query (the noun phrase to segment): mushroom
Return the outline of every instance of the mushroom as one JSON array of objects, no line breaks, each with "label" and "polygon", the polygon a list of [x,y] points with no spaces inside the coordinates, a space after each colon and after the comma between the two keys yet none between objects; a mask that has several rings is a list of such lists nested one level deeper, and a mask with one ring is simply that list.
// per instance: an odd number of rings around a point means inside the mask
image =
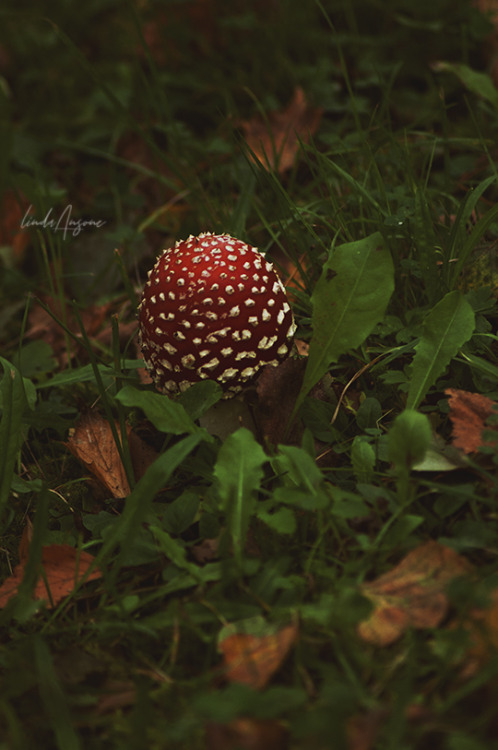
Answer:
[{"label": "mushroom", "polygon": [[288,356],[296,327],[284,287],[273,266],[257,249],[226,234],[217,235],[207,232],[175,244],[160,255],[146,282],[139,308],[140,344],[145,362],[159,391],[169,393],[183,392],[196,382],[206,379],[215,380],[223,387],[225,399],[238,393],[257,376],[262,367],[277,365]]}]

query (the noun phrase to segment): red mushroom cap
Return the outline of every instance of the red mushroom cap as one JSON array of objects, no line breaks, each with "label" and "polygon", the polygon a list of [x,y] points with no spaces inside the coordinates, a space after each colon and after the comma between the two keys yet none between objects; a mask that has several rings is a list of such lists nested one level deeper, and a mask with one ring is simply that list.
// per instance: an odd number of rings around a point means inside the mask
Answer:
[{"label": "red mushroom cap", "polygon": [[196,237],[191,236],[163,252],[150,272],[139,308],[140,342],[144,359],[158,389],[163,392],[183,392],[200,379],[217,380],[226,392],[225,397],[238,392],[266,365],[278,365],[289,353],[296,327],[284,287],[272,265],[257,249],[227,235],[203,233]]}]

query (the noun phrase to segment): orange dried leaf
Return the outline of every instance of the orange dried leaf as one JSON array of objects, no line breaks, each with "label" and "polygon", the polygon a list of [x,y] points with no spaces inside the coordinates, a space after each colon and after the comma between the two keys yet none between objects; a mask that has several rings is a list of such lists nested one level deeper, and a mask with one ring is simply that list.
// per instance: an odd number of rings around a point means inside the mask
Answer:
[{"label": "orange dried leaf", "polygon": [[395,641],[408,627],[421,628],[433,628],[438,626],[447,614],[449,604],[445,589],[451,580],[462,575],[469,575],[472,569],[469,563],[453,550],[433,541],[431,541],[414,549],[394,568],[374,581],[363,586],[362,593],[373,602],[375,608],[369,617],[358,626],[357,630],[360,637],[364,640],[375,645],[385,646]]},{"label": "orange dried leaf", "polygon": [[[47,546],[43,548],[41,563],[44,574],[39,576],[33,592],[33,599],[38,600],[46,600],[49,607],[55,606],[73,591],[76,585],[85,575],[94,559],[90,554],[76,549],[67,544]],[[10,599],[16,595],[24,574],[25,562],[21,562],[15,569],[13,575],[4,581],[0,588],[0,608],[4,607]],[[87,581],[100,578],[102,574],[100,570],[94,569],[88,576]]]},{"label": "orange dried leaf", "polygon": [[226,667],[225,678],[230,682],[242,683],[250,686],[255,689],[262,689],[282,664],[290,649],[297,639],[298,631],[298,624],[291,624],[269,635],[257,636],[246,633],[236,633],[225,638],[221,642],[219,647],[223,655]]},{"label": "orange dried leaf", "polygon": [[0,202],[0,246],[7,246],[12,248],[15,261],[20,262],[24,256],[24,252],[29,242],[30,238],[29,232],[22,226],[24,217],[29,208],[28,203],[25,197],[16,195],[17,194],[10,190],[5,192]]},{"label": "orange dried leaf", "polygon": [[493,412],[495,402],[486,396],[457,389],[445,389],[445,393],[449,395],[450,416],[453,426],[453,445],[467,454],[478,450],[484,443],[482,436],[483,431],[486,427],[485,422]]},{"label": "orange dried leaf", "polygon": [[131,492],[124,468],[115,443],[110,425],[102,416],[96,413],[85,413],[80,419],[74,431],[70,436],[66,446],[88,469],[103,486],[116,498],[126,497]]},{"label": "orange dried leaf", "polygon": [[273,112],[266,120],[258,116],[249,121],[240,122],[248,146],[254,154],[255,159],[268,169],[277,168],[280,174],[293,166],[299,149],[299,141],[307,142],[316,131],[319,125],[323,112],[321,108],[311,107],[307,102],[304,91],[299,87],[295,90],[292,100],[286,108],[279,112]]},{"label": "orange dried leaf", "polygon": [[489,605],[485,608],[474,608],[466,617],[462,624],[469,634],[469,648],[464,658],[464,664],[461,676],[468,679],[489,662],[490,657],[498,652],[498,590],[493,590]]}]

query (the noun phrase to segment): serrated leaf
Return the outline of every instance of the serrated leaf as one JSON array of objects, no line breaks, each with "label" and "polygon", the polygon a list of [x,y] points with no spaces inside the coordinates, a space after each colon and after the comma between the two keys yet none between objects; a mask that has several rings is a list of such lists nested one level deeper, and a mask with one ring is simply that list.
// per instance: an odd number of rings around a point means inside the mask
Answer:
[{"label": "serrated leaf", "polygon": [[475,325],[475,318],[474,313],[470,305],[459,291],[448,292],[424,319],[422,336],[415,348],[415,354],[412,366],[412,375],[407,400],[407,409],[416,409],[423,399],[429,389],[443,373],[450,362],[465,342],[469,340],[473,333]]},{"label": "serrated leaf", "polygon": [[166,396],[148,391],[142,391],[130,386],[125,386],[116,394],[116,399],[125,406],[141,408],[146,416],[159,431],[169,434],[178,435],[187,433],[192,434],[202,431],[189,416],[182,405]]},{"label": "serrated leaf", "polygon": [[327,371],[332,363],[336,362],[342,354],[360,345],[382,319],[394,287],[394,268],[390,253],[385,246],[381,234],[377,233],[361,240],[341,245],[333,250],[323,269],[312,296],[313,311],[312,318],[313,334],[310,344],[309,355],[302,388],[297,400],[294,413],[298,410],[306,395]]},{"label": "serrated leaf", "polygon": [[214,471],[217,482],[218,494],[221,506],[227,517],[228,528],[234,547],[235,553],[240,559],[250,518],[255,507],[256,493],[259,488],[263,474],[263,466],[268,459],[262,448],[256,440],[251,432],[245,428],[241,428],[229,436],[220,449]]}]

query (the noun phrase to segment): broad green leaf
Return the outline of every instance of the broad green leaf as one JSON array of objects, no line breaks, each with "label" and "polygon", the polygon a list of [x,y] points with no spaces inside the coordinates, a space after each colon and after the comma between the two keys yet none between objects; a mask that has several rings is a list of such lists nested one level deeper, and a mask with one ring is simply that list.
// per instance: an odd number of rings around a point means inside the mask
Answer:
[{"label": "broad green leaf", "polygon": [[448,293],[431,311],[424,320],[422,336],[415,348],[415,354],[412,366],[412,375],[406,405],[407,409],[416,409],[423,399],[429,389],[443,372],[465,342],[469,340],[474,330],[475,324],[475,318],[474,313],[470,305],[459,291],[454,291]]},{"label": "broad green leaf", "polygon": [[366,238],[339,246],[333,250],[323,269],[312,296],[313,313],[312,318],[313,334],[303,384],[294,409],[295,414],[309,391],[327,371],[332,363],[337,362],[342,354],[360,345],[382,319],[394,287],[394,268],[390,253],[385,246],[380,232]]},{"label": "broad green leaf", "polygon": [[462,63],[452,63],[444,61],[439,61],[433,64],[433,69],[439,72],[446,72],[454,74],[468,90],[480,97],[485,99],[496,108],[498,109],[498,92],[489,74],[477,71]]},{"label": "broad green leaf", "polygon": [[289,508],[280,508],[272,512],[268,512],[267,510],[260,510],[258,507],[257,512],[258,518],[275,531],[280,534],[294,534],[297,526],[294,512]]},{"label": "broad green leaf", "polygon": [[353,441],[351,452],[351,460],[354,474],[360,482],[368,482],[372,476],[375,463],[375,452],[371,444],[362,436],[356,435]]},{"label": "broad green leaf", "polygon": [[250,517],[254,510],[256,499],[256,493],[259,488],[263,474],[263,466],[268,459],[262,448],[256,440],[251,432],[245,428],[241,428],[229,436],[220,449],[214,471],[218,486],[218,493],[222,510],[226,513],[229,532],[233,542],[236,555],[240,561]]},{"label": "broad green leaf", "polygon": [[404,472],[409,471],[415,465],[423,461],[424,457],[432,442],[432,430],[427,416],[413,410],[407,409],[396,418],[388,434],[389,457],[398,471]]},{"label": "broad green leaf", "polygon": [[323,481],[323,474],[317,466],[315,460],[302,448],[294,446],[279,445],[279,452],[272,462],[275,471],[281,475],[283,483],[289,486],[298,486],[313,494]]},{"label": "broad green leaf", "polygon": [[22,416],[27,405],[23,380],[18,370],[6,360],[0,357],[0,364],[3,369],[3,376],[0,382],[0,399],[1,407],[0,430],[0,519],[7,502],[13,477],[16,459],[20,445]]},{"label": "broad green leaf", "polygon": [[163,514],[162,523],[164,528],[170,533],[178,535],[182,533],[193,524],[198,512],[200,503],[199,493],[187,490],[182,493],[172,502],[167,504]]},{"label": "broad green leaf", "polygon": [[125,406],[141,408],[146,416],[159,431],[169,434],[178,435],[187,433],[194,434],[202,431],[189,416],[182,405],[170,399],[167,395],[163,395],[149,391],[143,391],[131,386],[125,386],[116,394],[116,399]]},{"label": "broad green leaf", "polygon": [[156,526],[151,526],[151,531],[165,556],[175,565],[180,569],[184,570],[195,578],[198,578],[198,567],[192,562],[188,561],[185,547],[183,543],[173,538],[164,530]]}]

